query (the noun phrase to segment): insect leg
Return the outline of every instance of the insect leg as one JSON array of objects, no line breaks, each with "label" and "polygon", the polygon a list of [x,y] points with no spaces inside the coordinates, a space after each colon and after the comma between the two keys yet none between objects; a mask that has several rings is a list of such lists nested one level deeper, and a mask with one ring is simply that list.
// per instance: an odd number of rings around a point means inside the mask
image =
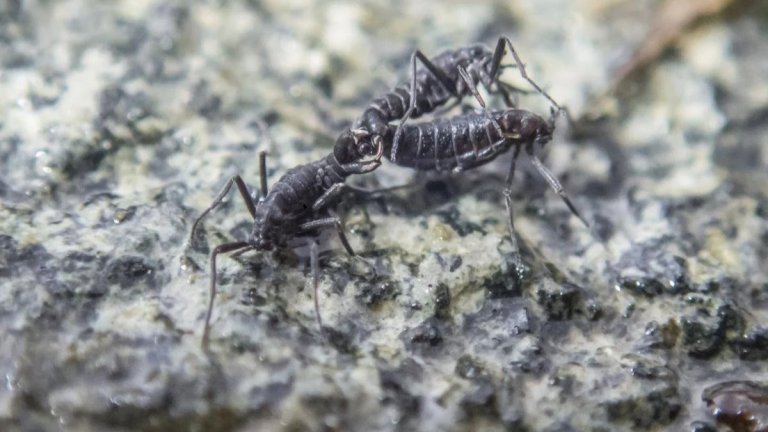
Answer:
[{"label": "insect leg", "polygon": [[[260,200],[262,200],[266,197],[267,193],[266,155],[268,152],[263,150],[259,152],[259,159],[261,195]],[[261,134],[267,142],[267,149],[274,149],[274,142],[269,131],[269,127],[262,117],[256,116],[253,122]]]},{"label": "insect leg", "polygon": [[210,321],[212,314],[213,307],[216,294],[216,258],[218,254],[231,252],[239,250],[244,250],[242,251],[253,249],[253,246],[246,242],[240,241],[237,242],[225,243],[216,247],[211,254],[211,277],[209,297],[209,302],[205,318],[203,333],[201,343],[201,347],[206,351],[208,351],[209,345],[209,339]]},{"label": "insect leg", "polygon": [[261,193],[260,200],[264,200],[268,194],[267,175],[266,162],[266,158],[267,152],[263,150],[259,152],[259,159],[260,181],[260,191]]},{"label": "insect leg", "polygon": [[[427,58],[420,50],[415,50],[414,55],[435,78],[442,84],[445,89],[455,97],[458,97],[458,93],[456,92],[455,85],[447,75],[438,67]],[[415,81],[415,72],[412,76],[412,80]]]},{"label": "insect leg", "polygon": [[521,76],[542,95],[546,97],[549,101],[558,111],[562,110],[559,104],[545,91],[527,75],[524,64],[516,51],[512,42],[507,36],[501,36],[498,41],[495,49],[491,65],[490,76],[495,77],[500,68],[501,62],[505,49],[505,44],[508,45],[510,51],[515,60],[518,69]]},{"label": "insect leg", "polygon": [[520,88],[498,78],[500,78],[501,71],[506,68],[514,68],[518,65],[510,65],[500,64],[498,67],[498,76],[490,75],[484,68],[480,68],[478,72],[481,77],[481,81],[490,92],[494,92],[491,87],[495,81],[496,85],[496,92],[500,94],[504,100],[507,107],[513,108],[518,106],[518,94],[530,94],[532,91]]},{"label": "insect leg", "polygon": [[390,159],[395,162],[403,125],[410,117],[416,106],[416,61],[419,60],[432,75],[442,84],[445,89],[455,97],[459,97],[454,84],[448,76],[439,68],[430,61],[420,50],[416,50],[413,54],[411,58],[410,102],[407,110],[397,128],[395,132]]},{"label": "insect leg", "polygon": [[315,229],[333,226],[337,229],[338,234],[343,246],[350,255],[355,256],[356,255],[349,242],[344,232],[344,228],[341,220],[337,215],[333,214],[330,217],[322,218],[301,224],[299,227],[299,231],[310,231]]},{"label": "insect leg", "polygon": [[318,259],[319,255],[317,242],[313,240],[310,244],[310,266],[312,275],[313,293],[314,306],[316,319],[319,329],[322,334],[323,327],[319,304],[319,268]]},{"label": "insect leg", "polygon": [[229,192],[233,184],[236,184],[250,214],[254,219],[256,214],[254,201],[250,194],[246,185],[242,178],[238,175],[236,175],[230,178],[209,207],[205,209],[201,215],[194,221],[190,235],[189,241],[191,242],[195,231],[198,225],[204,217],[220,204]]},{"label": "insect leg", "polygon": [[577,210],[568,197],[561,184],[558,180],[543,164],[533,153],[532,150],[528,150],[528,154],[534,166],[540,174],[548,182],[550,186],[561,198],[575,216],[580,219],[583,224],[588,228],[590,228],[590,226]]},{"label": "insect leg", "polygon": [[366,189],[353,186],[349,185],[345,185],[345,189],[350,191],[359,196],[377,197],[382,195],[400,190],[414,188],[419,187],[420,183],[417,181],[394,186],[384,187],[376,189]]},{"label": "insect leg", "polygon": [[459,65],[457,66],[459,73],[466,84],[468,89],[470,90],[481,106],[486,116],[496,130],[500,137],[504,136],[500,127],[498,123],[490,114],[488,110],[484,100],[473,83],[471,78],[465,68]]},{"label": "insect leg", "polygon": [[510,165],[509,171],[506,180],[505,188],[503,192],[505,201],[505,205],[508,215],[508,226],[510,234],[510,239],[512,243],[515,256],[519,257],[519,248],[518,241],[514,224],[514,219],[512,203],[512,184],[516,168],[516,161],[519,155],[521,147],[516,145],[515,148]]},{"label": "insect leg", "polygon": [[501,62],[504,54],[505,44],[504,37],[500,37],[496,45],[491,63],[491,66],[489,74],[491,78],[495,78],[500,71],[502,67]]},{"label": "insect leg", "polygon": [[332,200],[345,191],[349,187],[343,183],[336,183],[331,186],[328,190],[315,201],[312,207],[313,212],[318,212],[324,209]]},{"label": "insect leg", "polygon": [[498,91],[501,95],[505,103],[508,108],[512,108],[517,107],[518,101],[516,96],[511,96],[509,89],[499,81],[497,84]]}]

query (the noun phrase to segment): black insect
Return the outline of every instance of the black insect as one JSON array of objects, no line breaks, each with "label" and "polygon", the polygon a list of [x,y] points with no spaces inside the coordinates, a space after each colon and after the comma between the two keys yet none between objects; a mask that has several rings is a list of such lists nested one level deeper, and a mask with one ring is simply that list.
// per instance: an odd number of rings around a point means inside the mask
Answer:
[{"label": "black insect", "polygon": [[[383,136],[385,152],[398,165],[424,171],[461,171],[477,167],[493,160],[500,155],[514,148],[504,191],[505,204],[509,218],[508,222],[511,235],[516,249],[516,239],[513,219],[511,186],[516,168],[516,162],[520,152],[524,149],[534,167],[560,197],[571,211],[589,229],[588,224],[572,203],[558,180],[536,155],[536,150],[551,141],[555,126],[555,120],[560,111],[553,111],[548,120],[528,111],[514,108],[501,111],[488,111],[482,98],[475,90],[475,95],[484,111],[447,118],[438,118],[433,121],[395,126],[389,125]],[[402,134],[401,145],[395,149],[394,138],[398,133]],[[460,68],[460,73],[466,82],[470,81],[468,74]]]},{"label": "black insect", "polygon": [[[527,75],[524,65],[509,38],[500,37],[493,51],[482,45],[474,45],[444,52],[430,61],[418,49],[411,57],[411,86],[401,85],[382,97],[374,100],[355,124],[358,132],[353,136],[384,143],[385,153],[390,160],[398,165],[425,171],[460,171],[473,168],[489,162],[510,149],[514,149],[504,191],[505,203],[509,217],[509,227],[512,239],[516,246],[512,207],[511,186],[520,152],[524,148],[535,168],[586,227],[590,226],[574,206],[557,179],[536,156],[535,150],[551,141],[557,115],[565,111],[558,103]],[[508,107],[515,107],[510,98],[511,91],[519,90],[497,79],[506,46],[508,46],[522,77],[538,92],[548,99],[554,108],[548,120],[526,110],[512,108],[505,111],[489,112],[476,86],[482,83],[488,91],[501,94]],[[433,111],[453,98],[457,101],[469,94],[473,95],[483,108],[483,112],[447,118],[441,118],[415,125],[407,125],[405,121]],[[416,59],[427,69],[416,72]],[[389,124],[396,119],[402,119],[397,126]]]},{"label": "black insect", "polygon": [[[343,133],[336,142],[332,153],[323,159],[290,169],[267,191],[266,152],[259,153],[261,197],[256,201],[250,194],[248,188],[240,176],[236,175],[229,179],[212,203],[194,222],[190,236],[190,243],[198,225],[207,214],[223,201],[234,183],[238,189],[254,222],[252,230],[247,240],[221,244],[214,248],[210,256],[211,275],[209,305],[206,313],[201,346],[207,350],[208,346],[210,323],[216,291],[216,259],[219,254],[234,252],[241,253],[252,250],[267,251],[288,246],[288,242],[300,235],[310,233],[322,228],[335,227],[344,247],[349,254],[355,255],[345,235],[341,221],[329,208],[329,204],[345,190],[344,180],[350,175],[368,173],[380,166],[383,147],[380,143],[375,149],[369,143],[354,138],[353,132],[348,130]],[[310,251],[314,286],[317,291],[318,272],[317,263],[317,244],[311,240]],[[322,328],[317,301],[315,294],[315,306],[318,322]]]},{"label": "black insect", "polygon": [[[463,97],[476,93],[477,85],[482,84],[490,92],[499,93],[504,99],[508,107],[514,106],[510,94],[517,89],[497,78],[503,66],[501,62],[505,52],[505,47],[508,46],[522,77],[544,96],[560,111],[558,104],[527,75],[525,68],[510,39],[502,36],[498,40],[494,51],[483,45],[473,45],[443,52],[430,60],[419,50],[414,51],[410,61],[411,75],[410,83],[401,85],[381,97],[374,99],[369,106],[354,124],[355,130],[368,132],[371,140],[375,143],[382,139],[389,129],[389,124],[396,120],[401,120],[401,125],[409,119],[418,117],[431,112],[446,104],[452,99],[458,104]],[[396,163],[400,140],[400,131],[394,134],[390,155],[392,161]],[[417,71],[417,60],[423,64],[426,69]],[[461,76],[463,70],[467,77]],[[358,137],[365,135],[358,133]]]}]

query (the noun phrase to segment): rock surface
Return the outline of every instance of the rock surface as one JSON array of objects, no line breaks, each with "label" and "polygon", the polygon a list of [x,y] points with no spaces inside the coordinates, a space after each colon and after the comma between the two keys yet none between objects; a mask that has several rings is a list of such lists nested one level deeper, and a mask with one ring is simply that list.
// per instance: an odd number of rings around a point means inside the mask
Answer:
[{"label": "rock surface", "polygon": [[[545,1],[442,2],[266,1],[7,1],[0,4],[0,370],[7,381],[0,391],[0,430],[541,430],[711,430],[750,423],[712,412],[729,394],[712,392],[731,382],[753,389],[768,381],[768,60],[768,8],[756,4],[747,12],[703,23],[679,41],[675,49],[624,89],[620,98],[602,98],[613,72],[643,38],[657,2]],[[270,183],[291,167],[322,157],[369,100],[407,77],[407,61],[415,47],[428,54],[476,42],[491,44],[502,34],[512,37],[532,76],[571,112],[575,125],[562,121],[544,159],[593,226],[587,231],[532,170],[518,174],[513,193],[525,268],[512,266],[502,191],[508,157],[473,172],[424,178],[389,165],[351,182],[370,188],[412,183],[414,187],[338,205],[353,246],[376,270],[347,255],[333,234],[322,235],[320,303],[326,327],[323,336],[316,325],[305,249],[220,259],[220,291],[214,311],[210,354],[199,349],[202,323],[208,298],[208,254],[215,245],[249,234],[249,217],[236,193],[207,219],[192,245],[187,242],[192,221],[209,204],[226,179],[239,172],[253,186],[258,185],[257,151],[267,150]],[[544,99],[533,93],[520,97],[523,107],[546,114]],[[764,413],[768,402],[754,396],[750,412]],[[523,87],[513,67],[503,77]],[[271,141],[258,128],[259,118],[268,124]]]}]

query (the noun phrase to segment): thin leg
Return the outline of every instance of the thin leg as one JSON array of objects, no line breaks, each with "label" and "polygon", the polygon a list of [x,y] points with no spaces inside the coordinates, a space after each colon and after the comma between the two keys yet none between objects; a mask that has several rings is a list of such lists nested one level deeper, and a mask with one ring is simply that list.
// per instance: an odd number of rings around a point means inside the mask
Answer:
[{"label": "thin leg", "polygon": [[459,74],[465,83],[467,87],[467,89],[471,92],[483,109],[487,112],[487,108],[484,100],[473,83],[472,78],[463,66],[459,65],[457,68]]},{"label": "thin leg", "polygon": [[299,226],[299,231],[309,231],[320,228],[324,228],[334,226],[344,247],[349,254],[353,256],[356,255],[345,235],[343,225],[340,218],[333,214],[331,217],[327,217],[304,223]]},{"label": "thin leg", "polygon": [[395,186],[386,187],[375,189],[365,189],[353,186],[346,185],[345,189],[353,193],[358,196],[374,196],[374,197],[404,189],[414,188],[419,186],[421,183],[417,181],[412,182]]},{"label": "thin leg", "polygon": [[[456,90],[455,85],[447,75],[438,67],[427,58],[420,50],[416,50],[414,54],[415,56],[436,79],[442,84],[445,89],[455,97],[458,97],[458,94]],[[411,77],[415,82],[415,74]]]},{"label": "thin leg", "polygon": [[319,304],[319,266],[318,261],[319,255],[317,242],[311,240],[310,247],[310,264],[312,276],[314,305],[317,324],[322,335],[323,326]]},{"label": "thin leg", "polygon": [[416,107],[416,61],[419,60],[432,75],[442,84],[445,89],[455,97],[459,97],[456,91],[455,85],[447,75],[439,68],[430,61],[420,50],[416,50],[411,57],[411,65],[410,100],[409,106],[399,124],[395,132],[393,144],[391,152],[390,160],[395,162],[403,125],[409,119]]},{"label": "thin leg", "polygon": [[[513,85],[499,79],[501,77],[489,74],[486,70],[481,68],[479,71],[481,75],[481,81],[490,92],[494,92],[492,85],[496,82],[496,88],[495,92],[501,95],[507,107],[513,108],[518,106],[517,94],[529,94],[531,91],[519,88]],[[516,65],[510,65],[500,64],[497,69],[499,75],[503,69],[518,66]]]},{"label": "thin leg", "polygon": [[521,76],[542,95],[546,97],[553,106],[559,111],[561,111],[560,105],[536,83],[527,75],[524,64],[517,53],[511,41],[508,37],[503,36],[498,39],[491,65],[490,76],[495,77],[500,68],[502,58],[504,54],[505,42],[508,46],[510,51],[515,60],[516,64]]},{"label": "thin leg", "polygon": [[346,236],[343,223],[340,217],[331,209],[326,210],[331,217],[335,219],[335,226],[340,240],[346,251],[352,256],[357,256],[357,255],[352,248]]},{"label": "thin leg", "polygon": [[489,74],[491,78],[495,78],[497,74],[501,69],[501,61],[503,57],[504,53],[505,46],[504,41],[504,37],[500,37],[495,47],[490,70]]},{"label": "thin leg", "polygon": [[316,200],[312,207],[313,212],[318,212],[325,208],[331,201],[346,190],[348,186],[344,183],[336,183],[329,188],[325,193]]},{"label": "thin leg", "polygon": [[259,152],[259,159],[260,181],[260,190],[261,194],[260,196],[260,200],[264,200],[268,193],[267,177],[266,158],[267,152],[263,150]]},{"label": "thin leg", "polygon": [[491,117],[484,100],[473,83],[471,78],[466,69],[461,66],[457,66],[460,75],[465,82],[467,87],[477,100],[483,109],[484,113],[496,130],[499,136],[503,138],[504,135],[498,123],[495,119]]},{"label": "thin leg", "polygon": [[[261,150],[259,154],[260,182],[260,191],[261,193],[260,200],[263,200],[267,195],[267,181],[266,158],[267,151]],[[274,148],[274,142],[269,132],[269,128],[266,122],[259,115],[254,119],[254,123],[263,137],[267,142],[267,149],[270,150]]]},{"label": "thin leg", "polygon": [[239,241],[239,242],[224,243],[216,247],[211,254],[211,266],[209,302],[205,318],[201,346],[203,350],[208,351],[209,347],[209,339],[210,321],[212,314],[213,307],[216,294],[216,259],[217,255],[243,249],[252,249],[253,247],[246,242]]},{"label": "thin leg", "polygon": [[520,254],[518,241],[514,224],[514,219],[512,201],[512,185],[516,168],[516,161],[519,155],[521,147],[516,145],[515,148],[510,165],[509,171],[506,179],[506,183],[504,193],[505,204],[508,215],[508,226],[513,249],[515,256],[519,258]]},{"label": "thin leg", "polygon": [[589,229],[590,226],[577,210],[568,197],[561,184],[558,180],[543,164],[533,153],[532,151],[528,151],[531,161],[536,169],[549,184],[552,189],[558,194],[568,207],[573,214]]},{"label": "thin leg", "polygon": [[514,175],[516,170],[516,161],[520,153],[521,147],[516,145],[511,162],[510,167],[508,174],[506,178],[506,182],[505,186],[507,189],[511,189],[514,179]]},{"label": "thin leg", "polygon": [[197,218],[193,224],[189,240],[191,242],[195,231],[198,225],[204,217],[220,204],[229,192],[233,184],[236,184],[249,212],[254,219],[256,215],[255,208],[255,204],[251,196],[245,183],[239,175],[235,175],[227,181],[225,185],[216,197],[211,205]]},{"label": "thin leg", "polygon": [[395,162],[401,134],[402,134],[402,127],[405,122],[410,116],[414,110],[416,105],[416,62],[419,51],[417,50],[411,57],[411,71],[410,94],[410,101],[408,109],[406,111],[395,132],[390,158],[392,162]]},{"label": "thin leg", "polygon": [[511,93],[508,88],[503,85],[501,81],[497,82],[497,87],[498,93],[500,93],[505,103],[506,107],[511,108],[517,107],[518,101],[516,96],[511,96]]}]

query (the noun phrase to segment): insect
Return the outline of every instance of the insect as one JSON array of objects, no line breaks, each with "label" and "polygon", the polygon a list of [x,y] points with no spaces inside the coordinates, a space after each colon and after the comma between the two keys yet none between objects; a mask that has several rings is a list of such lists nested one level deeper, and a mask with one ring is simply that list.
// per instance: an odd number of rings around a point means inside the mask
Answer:
[{"label": "insect", "polygon": [[[527,75],[524,65],[509,38],[502,36],[498,40],[494,51],[483,45],[473,45],[443,52],[430,60],[418,49],[412,54],[410,63],[411,73],[410,83],[398,86],[383,96],[373,100],[354,125],[355,129],[369,131],[371,140],[375,143],[382,139],[392,121],[401,120],[401,126],[409,119],[419,117],[444,105],[452,98],[458,103],[463,97],[476,93],[476,86],[481,83],[488,91],[501,94],[508,107],[514,106],[510,96],[511,92],[518,89],[498,79],[498,75],[504,66],[501,61],[508,46],[522,77],[544,96],[560,111],[558,104]],[[389,159],[396,163],[398,153],[401,130],[398,129],[394,136]],[[426,69],[417,71],[417,61],[422,63]],[[496,89],[491,88],[496,82]]]},{"label": "insect", "polygon": [[[251,196],[245,182],[238,174],[230,178],[209,207],[194,221],[190,236],[190,243],[199,224],[205,216],[223,201],[234,183],[238,189],[254,222],[252,231],[246,240],[236,241],[220,244],[213,249],[210,258],[211,277],[208,308],[206,313],[202,339],[202,348],[208,349],[211,316],[216,295],[216,259],[218,255],[231,252],[242,253],[252,250],[267,251],[286,247],[289,241],[300,235],[310,233],[320,229],[334,227],[346,251],[351,255],[356,255],[345,236],[341,220],[329,208],[329,204],[345,190],[344,180],[350,175],[368,173],[380,166],[383,149],[382,143],[376,149],[364,140],[355,139],[355,131],[347,130],[337,139],[332,153],[322,159],[290,169],[267,191],[266,152],[259,153],[260,178],[260,199],[256,200]],[[317,298],[318,273],[317,262],[317,245],[313,240],[310,244],[311,263],[315,293],[315,309],[318,323],[322,329]]]},{"label": "insect", "polygon": [[[373,142],[384,142],[385,154],[393,163],[423,171],[462,170],[474,168],[489,162],[510,149],[514,150],[504,189],[505,204],[509,217],[508,223],[512,239],[517,250],[512,208],[511,186],[520,152],[524,148],[535,168],[561,198],[570,210],[585,226],[590,227],[570,200],[559,181],[535,154],[535,149],[551,141],[557,115],[566,111],[528,75],[523,63],[509,38],[501,36],[493,51],[483,45],[474,45],[444,52],[430,61],[417,49],[411,57],[411,76],[410,87],[402,85],[372,102],[355,124],[359,130],[368,131]],[[517,89],[498,79],[505,47],[509,48],[522,77],[551,103],[554,108],[548,121],[529,111],[515,109],[510,97],[511,91]],[[405,124],[407,120],[433,111],[453,98],[459,100],[470,93],[475,97],[483,109],[482,114],[475,113],[449,118],[440,118],[414,125]],[[476,87],[481,82],[490,93],[495,91],[490,87],[496,82],[495,92],[501,94],[510,110],[489,112]],[[417,59],[425,66],[426,70],[416,71]],[[400,118],[401,122],[396,127],[389,123]]]},{"label": "insect", "polygon": [[[513,108],[501,111],[489,111],[483,99],[471,83],[470,74],[459,65],[459,73],[483,109],[482,113],[473,113],[414,124],[389,125],[382,140],[385,144],[385,154],[389,152],[391,160],[401,166],[413,168],[422,171],[438,171],[451,170],[455,172],[473,168],[487,163],[509,150],[514,149],[505,184],[504,195],[510,233],[517,250],[512,208],[512,194],[511,187],[519,154],[524,149],[534,167],[560,197],[575,216],[589,229],[588,224],[570,200],[560,182],[535,154],[535,150],[551,141],[555,126],[555,119],[561,109],[553,110],[549,119],[545,119],[529,111]],[[401,146],[397,148],[395,138],[402,132]]]}]

